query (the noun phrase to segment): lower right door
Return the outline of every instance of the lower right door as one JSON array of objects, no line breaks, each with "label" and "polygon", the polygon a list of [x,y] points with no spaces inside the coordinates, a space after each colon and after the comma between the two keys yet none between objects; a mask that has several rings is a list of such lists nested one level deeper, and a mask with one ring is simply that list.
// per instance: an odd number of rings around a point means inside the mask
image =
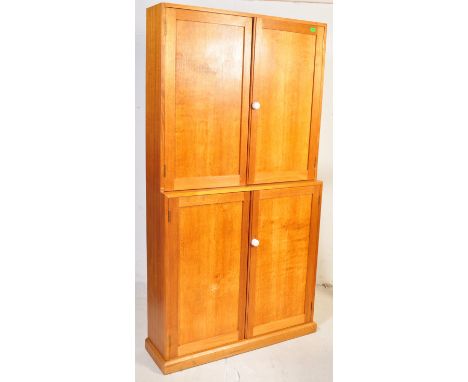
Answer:
[{"label": "lower right door", "polygon": [[245,328],[245,337],[250,338],[312,321],[315,286],[322,183],[310,186],[254,191],[251,200],[250,242],[247,302],[247,320]]}]

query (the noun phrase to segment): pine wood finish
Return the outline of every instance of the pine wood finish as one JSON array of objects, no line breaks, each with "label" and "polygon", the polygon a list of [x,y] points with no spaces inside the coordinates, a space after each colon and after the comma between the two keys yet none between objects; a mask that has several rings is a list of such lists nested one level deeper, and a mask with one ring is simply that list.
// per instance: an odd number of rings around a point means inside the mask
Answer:
[{"label": "pine wood finish", "polygon": [[[147,9],[146,163],[147,167],[148,332],[146,348],[164,374],[314,332],[313,309],[322,185],[316,178],[326,31],[325,24],[183,5],[162,3]],[[261,103],[260,110],[250,107],[255,100]],[[253,239],[261,240],[257,248],[250,243]]]}]

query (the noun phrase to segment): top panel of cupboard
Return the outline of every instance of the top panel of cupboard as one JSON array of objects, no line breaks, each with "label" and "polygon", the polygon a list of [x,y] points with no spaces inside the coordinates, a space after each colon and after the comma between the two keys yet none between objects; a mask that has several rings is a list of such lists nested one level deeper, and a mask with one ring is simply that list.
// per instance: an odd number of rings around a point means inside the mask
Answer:
[{"label": "top panel of cupboard", "polygon": [[147,164],[149,186],[168,191],[241,186],[252,184],[312,180],[316,178],[321,107],[326,25],[319,23],[182,5],[162,3],[147,10]]},{"label": "top panel of cupboard", "polygon": [[243,16],[252,18],[256,17],[261,18],[268,18],[274,20],[279,20],[291,22],[296,23],[301,23],[303,22],[320,26],[325,26],[326,28],[327,24],[313,21],[294,19],[285,18],[273,16],[258,14],[228,10],[213,8],[202,7],[184,4],[166,3],[160,3],[152,7],[162,6],[166,8],[185,9],[205,12],[227,14],[232,15]]}]

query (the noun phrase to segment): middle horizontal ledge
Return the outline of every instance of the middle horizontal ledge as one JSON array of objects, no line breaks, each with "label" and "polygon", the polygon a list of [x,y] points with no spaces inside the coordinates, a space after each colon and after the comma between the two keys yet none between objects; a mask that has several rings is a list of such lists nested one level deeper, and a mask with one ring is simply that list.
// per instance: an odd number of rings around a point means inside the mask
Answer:
[{"label": "middle horizontal ledge", "polygon": [[191,190],[165,191],[161,190],[161,191],[167,198],[174,198],[186,196],[207,195],[212,194],[216,194],[262,190],[285,188],[296,187],[303,187],[318,186],[322,185],[322,181],[318,180],[307,180],[303,181],[283,182],[272,183],[256,184],[238,186],[214,188]]}]

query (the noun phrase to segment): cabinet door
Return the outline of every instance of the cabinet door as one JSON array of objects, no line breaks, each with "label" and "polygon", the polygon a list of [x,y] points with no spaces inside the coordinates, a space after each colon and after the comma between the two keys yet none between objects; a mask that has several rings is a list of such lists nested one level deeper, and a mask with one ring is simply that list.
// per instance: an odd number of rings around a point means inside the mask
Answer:
[{"label": "cabinet door", "polygon": [[319,136],[324,47],[324,27],[296,22],[257,18],[256,24],[253,87],[252,101],[260,104],[256,106],[252,102],[251,121],[251,136],[249,166],[249,183],[266,183],[270,182],[315,179]]},{"label": "cabinet door", "polygon": [[234,193],[181,197],[168,200],[168,208],[170,215],[168,226],[168,234],[170,270],[171,279],[169,283],[170,295],[175,297],[168,302],[171,306],[169,316],[170,357],[184,355],[237,341],[244,337],[247,264],[249,204],[250,195],[247,191]]},{"label": "cabinet door", "polygon": [[251,243],[249,267],[247,323],[246,334],[248,338],[312,321],[312,315],[314,293],[320,211],[321,186],[290,188],[257,191],[253,193],[250,240],[258,239],[259,243]]},{"label": "cabinet door", "polygon": [[165,143],[166,172],[165,183],[165,190],[191,189],[241,185],[246,183],[246,168],[248,127],[252,22],[251,18],[214,13],[166,8],[166,29],[164,61]]}]

